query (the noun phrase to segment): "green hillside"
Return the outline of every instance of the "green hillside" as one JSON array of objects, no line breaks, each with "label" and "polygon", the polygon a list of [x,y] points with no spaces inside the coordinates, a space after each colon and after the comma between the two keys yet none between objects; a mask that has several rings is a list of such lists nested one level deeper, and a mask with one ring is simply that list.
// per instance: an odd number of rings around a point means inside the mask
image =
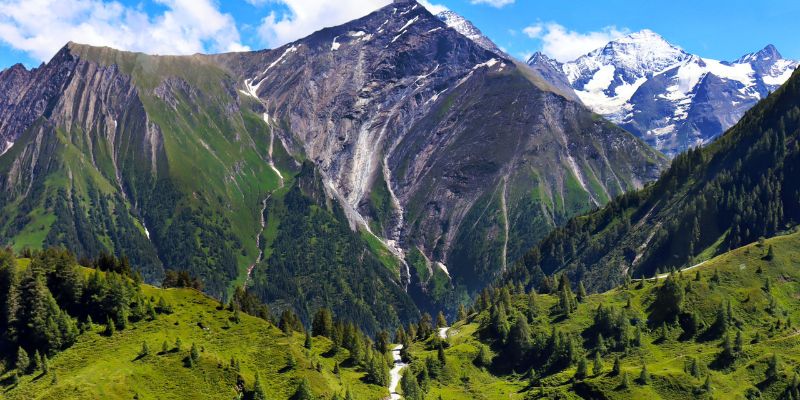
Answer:
[{"label": "green hillside", "polygon": [[[573,294],[568,285],[558,294],[522,294],[513,286],[485,291],[468,318],[453,324],[444,345],[445,367],[440,366],[437,338],[416,342],[411,346],[412,368],[421,386],[429,388],[425,398],[523,399],[536,398],[661,399],[711,398],[720,399],[796,399],[798,380],[795,372],[800,364],[800,297],[800,233],[793,233],[746,246],[713,259],[693,269],[654,281],[634,281],[605,293],[585,296]],[[585,378],[575,378],[582,363],[585,367]],[[600,361],[600,371],[594,371],[596,353]],[[619,374],[613,371],[615,358],[619,358]],[[644,365],[647,369],[647,379],[639,381]]]},{"label": "green hillside", "polygon": [[[193,289],[161,289],[146,285],[128,286],[130,290],[121,304],[131,304],[128,318],[115,324],[115,331],[109,335],[107,324],[88,323],[81,311],[70,312],[72,325],[80,328],[68,342],[47,342],[61,347],[48,349],[20,337],[13,340],[14,325],[3,322],[1,347],[4,362],[0,379],[0,397],[11,399],[214,399],[253,398],[256,374],[267,398],[287,399],[294,396],[303,382],[320,399],[343,398],[349,390],[352,398],[378,399],[388,395],[387,385],[367,383],[375,379],[368,371],[374,367],[380,376],[388,371],[389,359],[375,350],[373,344],[350,325],[330,321],[333,340],[323,336],[306,338],[290,313],[283,315],[279,325],[231,309]],[[51,263],[56,257],[49,253],[47,265],[56,265],[42,275],[30,269],[42,268],[41,258],[18,260],[15,267],[21,277],[20,290],[25,291],[33,276],[48,276],[59,308],[70,309],[57,290],[62,263]],[[99,279],[103,286],[114,287],[118,275],[72,266],[81,278],[74,277],[86,293],[93,285],[92,280]],[[15,342],[24,343],[31,364],[27,370],[20,370]],[[136,312],[136,300],[155,308],[150,316],[139,317]],[[12,297],[18,291],[12,290],[0,296],[4,310],[14,309]],[[0,278],[4,286],[9,280],[9,260],[4,252]],[[41,362],[34,367],[34,352],[48,356],[46,370]],[[92,299],[79,306],[84,311],[92,309]],[[16,321],[21,321],[28,313],[18,310]],[[44,298],[51,298],[49,289],[41,288]],[[243,308],[253,299],[238,300]],[[150,351],[143,356],[144,342]],[[386,368],[377,368],[380,359]],[[347,348],[359,349],[352,353]]]},{"label": "green hillside", "polygon": [[525,255],[507,274],[507,280],[538,287],[544,275],[566,270],[574,284],[582,280],[590,291],[606,290],[623,282],[627,274],[633,277],[652,276],[659,271],[685,267],[765,237],[773,236],[800,222],[800,182],[797,178],[800,163],[800,72],[795,72],[788,82],[746,113],[738,124],[708,146],[691,150],[675,158],[670,167],[657,181],[641,190],[620,196],[603,208],[571,220],[563,228],[557,229]]}]

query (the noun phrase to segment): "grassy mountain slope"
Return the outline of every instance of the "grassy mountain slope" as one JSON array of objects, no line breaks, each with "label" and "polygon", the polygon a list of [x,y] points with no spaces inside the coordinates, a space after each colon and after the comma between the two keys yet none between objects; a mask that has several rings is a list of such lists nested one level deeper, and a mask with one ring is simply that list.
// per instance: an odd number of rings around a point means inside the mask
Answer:
[{"label": "grassy mountain slope", "polygon": [[[244,377],[246,390],[251,390],[257,372],[269,398],[287,399],[294,393],[302,379],[306,379],[314,393],[330,399],[334,394],[343,395],[348,388],[355,398],[381,398],[387,394],[387,388],[363,383],[364,372],[347,364],[348,352],[342,348],[336,355],[330,355],[331,341],[323,337],[313,337],[311,350],[305,349],[303,335],[298,333],[288,336],[271,323],[242,313],[239,322],[234,322],[233,311],[219,309],[219,302],[191,289],[160,289],[146,285],[142,287],[144,295],[159,299],[163,297],[175,313],[160,316],[154,320],[137,322],[109,337],[103,333],[103,327],[99,325],[80,335],[74,345],[51,358],[49,374],[45,375],[40,372],[22,376],[17,385],[11,384],[11,372],[5,372],[0,379],[3,399],[80,399],[93,398],[116,399],[219,399],[236,397],[237,374]],[[200,351],[199,361],[187,368],[186,361],[194,342]],[[150,355],[139,357],[143,342],[149,343]],[[297,367],[287,368],[288,353],[294,357]],[[240,371],[236,371],[229,365],[232,357],[240,363]],[[343,364],[338,376],[332,372],[336,363]],[[167,353],[160,352],[164,341],[169,344]],[[176,338],[182,341],[182,349],[175,350]]]},{"label": "grassy mountain slope", "polygon": [[[535,295],[535,316],[529,323],[531,348],[536,348],[539,341],[546,341],[554,328],[572,338],[575,346],[572,361],[557,368],[548,368],[547,361],[524,367],[526,359],[536,360],[542,355],[532,350],[519,361],[518,367],[511,367],[513,352],[509,353],[516,319],[529,315],[529,296],[516,294],[510,297],[508,323],[512,328],[507,341],[503,341],[494,333],[489,309],[470,315],[467,320],[454,323],[449,332],[449,346],[445,351],[447,363],[442,379],[431,381],[427,398],[457,399],[462,398],[489,399],[527,398],[670,399],[700,398],[733,399],[755,398],[776,399],[796,394],[793,382],[800,359],[800,332],[796,322],[800,316],[798,294],[800,290],[800,234],[794,233],[743,247],[715,258],[692,270],[673,276],[684,294],[681,306],[681,313],[696,313],[700,322],[697,334],[687,336],[679,323],[668,323],[664,332],[658,322],[663,309],[657,301],[666,280],[637,282],[600,294],[590,295],[567,317],[560,311],[558,297],[553,295]],[[631,343],[635,342],[636,325],[641,327],[641,345],[630,344],[623,351],[610,335],[605,336],[606,350],[601,352],[602,372],[593,373],[593,358],[597,350],[595,317],[600,306],[621,313]],[[722,358],[724,337],[717,333],[715,322],[720,309],[725,310],[727,302],[731,303],[727,329],[734,349],[732,359]],[[437,359],[435,339],[412,345],[412,370],[419,371],[426,357]],[[485,367],[478,367],[475,361],[482,345],[494,360]],[[579,359],[588,358],[588,373],[585,379],[574,379]],[[766,377],[772,355],[777,355],[776,374],[771,379]],[[644,364],[651,377],[648,384],[637,383]],[[615,356],[620,358],[621,375],[611,373]],[[740,331],[742,338],[742,349],[737,351],[735,337]],[[490,303],[496,306],[503,302],[501,295],[491,297]],[[621,385],[626,372],[631,384],[626,388]],[[692,375],[691,360],[697,360],[697,371]],[[708,378],[711,388],[710,392],[704,387]]]},{"label": "grassy mountain slope", "polygon": [[602,209],[573,219],[563,228],[553,232],[523,258],[508,274],[508,279],[535,286],[540,285],[543,274],[567,270],[573,282],[584,281],[589,289],[604,290],[622,282],[625,276],[651,276],[657,271],[683,267],[754,241],[763,236],[771,236],[800,222],[800,183],[796,178],[800,161],[800,73],[796,71],[786,84],[745,114],[738,124],[706,148],[692,150],[677,157],[658,181],[641,190],[621,196]]}]

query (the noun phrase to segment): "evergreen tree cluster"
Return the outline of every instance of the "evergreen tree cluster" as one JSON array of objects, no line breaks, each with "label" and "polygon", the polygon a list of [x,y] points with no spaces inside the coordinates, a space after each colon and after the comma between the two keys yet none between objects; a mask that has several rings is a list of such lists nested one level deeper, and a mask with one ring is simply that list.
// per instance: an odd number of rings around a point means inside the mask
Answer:
[{"label": "evergreen tree cluster", "polygon": [[[713,244],[719,253],[756,241],[759,237],[769,237],[800,222],[800,182],[795,178],[800,172],[800,79],[791,80],[774,94],[746,113],[737,125],[709,146],[690,150],[676,157],[669,168],[658,181],[640,190],[622,195],[602,208],[571,220],[544,239],[506,272],[504,279],[538,289],[542,294],[552,290],[552,281],[547,282],[547,275],[557,271],[567,271],[573,282],[586,281],[590,289],[607,289],[624,282],[623,268],[635,277],[651,276],[658,270],[667,271],[693,264],[696,256]],[[775,256],[768,254],[765,260]]]},{"label": "evergreen tree cluster", "polygon": [[[0,251],[0,353],[5,359],[16,362],[24,372],[30,365],[46,366],[46,357],[66,348],[73,344],[81,330],[92,329],[93,321],[106,324],[106,334],[112,334],[119,329],[125,329],[130,322],[155,318],[158,311],[154,299],[147,298],[141,293],[138,274],[131,274],[130,269],[110,269],[106,273],[95,269],[87,275],[80,271],[74,254],[62,249],[49,249],[30,253],[31,259],[28,268],[20,269],[13,251],[7,250]],[[111,258],[104,259],[115,266],[126,265],[125,261]],[[159,311],[168,308],[162,298],[158,304]]]}]

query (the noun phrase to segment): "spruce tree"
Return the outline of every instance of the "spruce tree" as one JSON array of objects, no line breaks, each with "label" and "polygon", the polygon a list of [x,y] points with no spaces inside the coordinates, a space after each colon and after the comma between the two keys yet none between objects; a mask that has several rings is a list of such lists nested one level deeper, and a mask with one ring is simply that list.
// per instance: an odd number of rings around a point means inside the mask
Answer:
[{"label": "spruce tree", "polygon": [[38,350],[35,350],[34,354],[31,360],[30,370],[33,371],[38,371],[41,367],[41,355]]},{"label": "spruce tree", "polygon": [[621,362],[619,356],[615,356],[613,365],[612,370],[612,375],[617,376],[621,373]]},{"label": "spruce tree", "polygon": [[437,328],[443,328],[448,326],[448,323],[444,314],[440,311],[437,316]]},{"label": "spruce tree", "polygon": [[161,354],[165,354],[169,352],[169,348],[168,344],[166,340],[164,340],[162,344]]},{"label": "spruce tree", "polygon": [[602,360],[599,354],[595,352],[592,374],[596,376],[601,375],[603,367]]},{"label": "spruce tree", "polygon": [[116,327],[115,323],[113,319],[109,317],[107,321],[107,323],[105,333],[108,336],[112,336],[115,332],[116,331]]},{"label": "spruce tree", "polygon": [[478,354],[475,360],[476,365],[483,368],[488,367],[491,363],[491,357],[489,353],[487,346],[480,344]]},{"label": "spruce tree", "polygon": [[291,351],[288,351],[287,354],[286,368],[290,370],[296,369],[295,368],[297,364],[295,359]]},{"label": "spruce tree", "polygon": [[738,354],[742,352],[743,350],[744,341],[743,338],[742,333],[741,331],[737,331],[737,332],[734,344],[734,352]]},{"label": "spruce tree", "polygon": [[768,361],[767,369],[765,373],[767,380],[773,380],[778,378],[780,366],[779,365],[779,360],[776,354],[774,352]]},{"label": "spruce tree", "polygon": [[16,362],[15,365],[18,371],[23,374],[27,372],[30,366],[30,358],[27,352],[24,348],[20,347],[18,349]]},{"label": "spruce tree", "polygon": [[180,338],[178,337],[175,342],[174,350],[177,352],[181,351],[182,347],[182,342]]},{"label": "spruce tree", "polygon": [[627,371],[623,373],[620,386],[625,389],[629,388],[630,386],[630,377]]},{"label": "spruce tree", "polygon": [[297,389],[291,399],[294,400],[314,400],[315,396],[311,390],[307,379],[303,378],[299,384]]},{"label": "spruce tree", "polygon": [[704,389],[706,393],[709,393],[713,391],[710,375],[711,377],[710,373],[709,376],[708,374],[704,383]]},{"label": "spruce tree", "polygon": [[463,304],[459,304],[457,315],[457,319],[460,321],[465,321],[467,318],[467,313],[465,308]]},{"label": "spruce tree", "polygon": [[142,343],[142,347],[139,353],[139,357],[141,358],[146,356],[149,355],[149,347],[146,341],[143,341]]},{"label": "spruce tree", "polygon": [[255,376],[255,381],[253,389],[253,394],[252,399],[255,400],[266,400],[267,398],[265,391],[261,383],[259,374],[257,372]]},{"label": "spruce tree", "polygon": [[578,363],[576,371],[574,377],[577,380],[581,380],[585,379],[588,373],[588,363],[585,357],[581,357]]},{"label": "spruce tree", "polygon": [[49,363],[49,361],[47,355],[43,353],[42,356],[41,363],[42,371],[44,374],[48,374],[50,370]]},{"label": "spruce tree", "polygon": [[587,294],[586,290],[582,281],[580,281],[578,287],[577,300],[582,303],[584,302],[587,296]]},{"label": "spruce tree", "polygon": [[190,352],[190,358],[193,360],[191,361],[197,362],[199,359],[199,352],[198,348],[195,343],[192,343],[192,346]]},{"label": "spruce tree", "polygon": [[304,345],[305,348],[309,350],[312,348],[312,342],[310,333],[307,331],[306,330]]},{"label": "spruce tree", "polygon": [[642,369],[639,376],[639,383],[642,385],[648,385],[650,382],[650,375],[647,369],[647,368],[646,364],[643,364]]}]

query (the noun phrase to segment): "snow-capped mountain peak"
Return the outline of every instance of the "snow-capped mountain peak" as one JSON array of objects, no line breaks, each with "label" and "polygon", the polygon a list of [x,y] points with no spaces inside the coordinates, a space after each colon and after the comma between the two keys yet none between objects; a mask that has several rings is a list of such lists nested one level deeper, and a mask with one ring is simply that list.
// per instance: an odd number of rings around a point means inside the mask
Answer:
[{"label": "snow-capped mountain peak", "polygon": [[774,61],[784,59],[780,53],[774,45],[770,44],[765,47],[759,51],[754,53],[749,53],[737,59],[734,63],[748,63],[764,61]]},{"label": "snow-capped mountain peak", "polygon": [[[642,138],[650,144],[672,156],[689,147],[707,143],[737,122],[746,110],[786,81],[798,66],[798,62],[784,59],[774,45],[768,45],[759,51],[747,54],[732,62],[714,60],[687,53],[678,46],[672,44],[653,31],[645,29],[619,38],[575,60],[562,65],[563,75],[584,104]],[[544,68],[546,56],[536,55],[529,60],[529,65]],[[555,74],[551,74],[553,82],[564,81]]]},{"label": "snow-capped mountain peak", "polygon": [[479,45],[480,46],[485,49],[500,55],[505,54],[498,46],[487,37],[473,24],[468,20],[456,13],[449,10],[446,10],[436,15],[436,16],[448,26]]}]

